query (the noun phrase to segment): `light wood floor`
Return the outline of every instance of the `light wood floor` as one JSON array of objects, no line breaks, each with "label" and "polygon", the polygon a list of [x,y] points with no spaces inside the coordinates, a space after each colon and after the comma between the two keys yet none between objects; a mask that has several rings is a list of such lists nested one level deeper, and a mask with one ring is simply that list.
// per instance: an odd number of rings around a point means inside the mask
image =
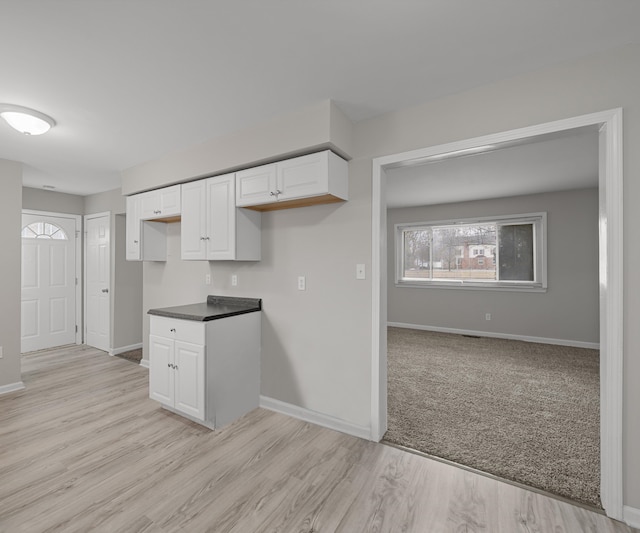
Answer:
[{"label": "light wood floor", "polygon": [[0,396],[0,531],[4,533],[53,531],[74,532],[264,532],[435,532],[554,532],[632,532],[631,528],[584,509],[384,445],[372,443],[260,409],[216,433],[171,414],[147,398],[147,370],[132,363],[85,347],[73,347],[23,356],[23,377],[27,390]]}]

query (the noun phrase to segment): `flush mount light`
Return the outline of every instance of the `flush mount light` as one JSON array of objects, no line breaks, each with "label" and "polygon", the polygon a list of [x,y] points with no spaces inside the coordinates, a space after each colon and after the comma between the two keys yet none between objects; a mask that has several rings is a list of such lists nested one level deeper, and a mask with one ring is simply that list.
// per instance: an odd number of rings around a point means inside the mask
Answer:
[{"label": "flush mount light", "polygon": [[38,111],[28,108],[11,104],[0,104],[0,116],[13,128],[22,133],[28,135],[40,135],[45,133],[52,127],[57,123],[50,117]]}]

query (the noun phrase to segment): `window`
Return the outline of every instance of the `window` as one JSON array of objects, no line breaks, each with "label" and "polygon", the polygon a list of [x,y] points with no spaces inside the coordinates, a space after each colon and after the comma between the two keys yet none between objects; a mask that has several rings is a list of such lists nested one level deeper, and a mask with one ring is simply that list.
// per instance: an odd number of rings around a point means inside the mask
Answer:
[{"label": "window", "polygon": [[[396,245],[397,254],[396,284],[424,287],[524,290],[546,290],[546,212],[520,215],[396,225]],[[490,257],[491,261],[484,261],[485,257]]]},{"label": "window", "polygon": [[69,239],[63,229],[53,224],[45,222],[34,222],[29,224],[22,229],[21,236],[23,238],[43,239],[66,240]]}]

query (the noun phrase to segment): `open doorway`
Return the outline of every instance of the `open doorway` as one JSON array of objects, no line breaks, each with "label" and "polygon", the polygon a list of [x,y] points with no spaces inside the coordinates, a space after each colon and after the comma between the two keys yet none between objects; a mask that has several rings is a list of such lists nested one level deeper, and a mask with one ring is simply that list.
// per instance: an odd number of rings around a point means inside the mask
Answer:
[{"label": "open doorway", "polygon": [[590,126],[520,144],[450,159],[432,161],[420,166],[391,169],[387,172],[388,311],[388,430],[383,440],[585,504],[600,508],[599,407],[598,172],[598,127]]},{"label": "open doorway", "polygon": [[387,248],[386,190],[387,172],[396,167],[420,165],[433,158],[444,158],[492,150],[510,144],[524,144],[540,137],[578,128],[595,127],[599,128],[599,180],[598,184],[599,236],[600,324],[601,368],[600,372],[601,486],[602,504],[608,515],[614,518],[622,518],[621,418],[622,413],[622,222],[621,110],[614,110],[541,125],[385,157],[374,160],[373,177],[373,291],[372,438],[380,441],[387,428],[386,348],[387,344]]}]

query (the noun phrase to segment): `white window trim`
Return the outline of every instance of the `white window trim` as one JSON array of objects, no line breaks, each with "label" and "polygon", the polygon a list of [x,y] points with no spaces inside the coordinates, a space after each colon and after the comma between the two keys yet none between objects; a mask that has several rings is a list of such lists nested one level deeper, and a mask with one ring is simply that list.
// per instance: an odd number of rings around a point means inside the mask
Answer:
[{"label": "white window trim", "polygon": [[[456,219],[395,224],[395,286],[415,288],[469,290],[483,290],[527,292],[547,292],[547,212],[542,212]],[[503,225],[533,223],[534,239],[534,282],[529,282],[505,280],[468,281],[462,280],[452,280],[444,281],[430,279],[426,280],[406,279],[402,276],[403,270],[404,245],[403,232],[408,229],[430,226],[441,226],[461,224],[479,224],[489,222],[500,222],[504,221]],[[497,264],[499,252],[497,245],[494,256]]]}]

